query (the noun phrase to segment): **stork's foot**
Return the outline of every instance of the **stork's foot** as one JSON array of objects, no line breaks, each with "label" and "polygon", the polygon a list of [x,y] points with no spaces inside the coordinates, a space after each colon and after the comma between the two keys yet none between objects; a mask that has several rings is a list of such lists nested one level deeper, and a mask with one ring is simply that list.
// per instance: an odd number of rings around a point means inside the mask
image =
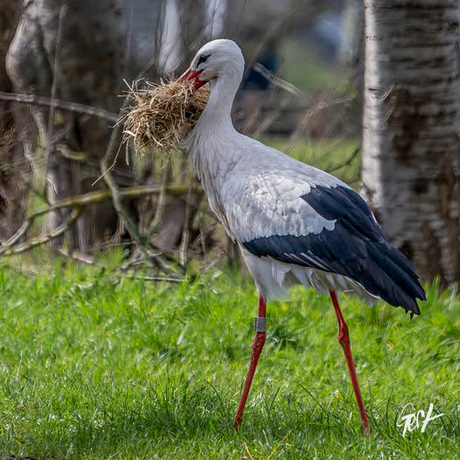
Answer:
[{"label": "stork's foot", "polygon": [[330,292],[338,322],[339,328],[338,339],[344,351],[347,364],[358,406],[362,421],[364,435],[369,436],[370,432],[369,423],[366,411],[364,405],[357,377],[353,359],[351,351],[348,327],[342,315],[338,301],[337,296],[335,292]]}]

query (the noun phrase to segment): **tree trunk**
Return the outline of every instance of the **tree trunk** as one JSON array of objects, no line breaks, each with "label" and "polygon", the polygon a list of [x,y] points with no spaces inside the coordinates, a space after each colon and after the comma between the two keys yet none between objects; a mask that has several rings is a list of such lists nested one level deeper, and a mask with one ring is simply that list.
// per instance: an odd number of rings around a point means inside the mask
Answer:
[{"label": "tree trunk", "polygon": [[[12,102],[0,101],[0,240],[6,239],[12,235],[23,221],[26,210],[26,199],[28,192],[27,183],[30,168],[23,149],[23,145],[30,145],[25,138],[24,143],[18,142],[18,137],[22,136],[21,121],[21,115],[26,115],[24,108],[16,107]],[[12,91],[12,83],[7,74],[5,66],[5,59],[8,48],[13,37],[18,17],[17,0],[4,0],[0,13],[0,91]]]},{"label": "tree trunk", "polygon": [[[24,92],[34,92],[39,95],[92,105],[117,112],[120,102],[119,94],[123,83],[121,72],[126,45],[126,23],[121,10],[113,0],[84,0],[65,2],[58,0],[26,0],[18,27],[7,56],[7,69],[17,91]],[[45,148],[47,164],[47,193],[50,203],[66,197],[94,190],[93,183],[100,176],[99,161],[104,154],[111,131],[106,120],[64,112],[50,114],[48,109],[33,107],[32,112]],[[68,250],[78,249],[86,253],[99,240],[115,232],[117,227],[117,216],[111,205],[106,204],[96,210],[88,208],[69,233]],[[47,222],[47,231],[53,230],[60,224],[68,211],[62,211]],[[86,154],[82,162],[69,159],[74,153]],[[119,162],[117,168],[123,168],[123,162]]]},{"label": "tree trunk", "polygon": [[406,254],[414,263],[423,279],[432,279],[439,274],[444,282],[460,281],[459,220],[460,203],[459,182],[459,143],[458,134],[459,112],[459,57],[458,53],[459,33],[458,0],[421,0],[415,3],[402,0],[365,0],[366,41],[365,60],[365,102],[363,128],[363,192],[392,243]]}]

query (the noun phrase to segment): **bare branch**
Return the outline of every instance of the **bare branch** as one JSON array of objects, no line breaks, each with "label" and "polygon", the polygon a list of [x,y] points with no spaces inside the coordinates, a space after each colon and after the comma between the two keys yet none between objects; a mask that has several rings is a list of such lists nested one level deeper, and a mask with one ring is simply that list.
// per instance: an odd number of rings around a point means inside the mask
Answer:
[{"label": "bare branch", "polygon": [[[39,210],[31,216],[35,218],[48,212],[67,207],[83,207],[108,201],[113,198],[112,190],[99,190],[94,192],[90,192],[82,195],[66,198],[58,201],[48,207]],[[160,186],[144,185],[146,186],[136,186],[118,190],[118,195],[120,199],[128,198],[132,199],[154,194],[160,194],[163,188]],[[188,191],[188,187],[176,186],[166,187],[166,193],[172,196],[178,196],[186,194]],[[202,189],[198,189],[195,193],[200,194],[203,193]]]},{"label": "bare branch", "polygon": [[[11,248],[25,235],[32,225],[35,219],[52,211],[70,207],[80,210],[90,205],[103,203],[112,199],[112,192],[109,190],[98,190],[100,191],[90,192],[83,195],[71,197],[60,200],[49,206],[43,208],[30,215],[13,236],[0,247],[0,255],[9,255],[9,248]],[[153,194],[160,194],[164,188],[160,186],[153,186],[138,186],[126,188],[119,191],[119,197],[132,199]],[[186,194],[189,191],[187,187],[174,186],[166,187],[166,192],[172,196],[178,196]],[[52,236],[54,237],[47,239],[39,238],[41,243],[34,244],[31,248],[44,243],[59,236],[62,232],[57,235]],[[204,192],[200,189],[196,189],[193,193],[201,194]],[[26,245],[30,243],[23,243]]]},{"label": "bare branch", "polygon": [[115,123],[118,121],[118,114],[99,108],[83,104],[55,99],[51,100],[50,98],[33,94],[13,93],[0,91],[0,100],[10,101],[24,104],[44,106],[53,107],[61,110],[65,110],[97,117]]},{"label": "bare branch", "polygon": [[0,255],[5,256],[9,256],[27,251],[35,247],[46,243],[60,236],[77,220],[81,213],[83,209],[77,208],[72,211],[72,212],[69,218],[53,231],[45,235],[40,236],[26,242],[20,245],[13,247],[9,245],[4,245],[0,251]]}]

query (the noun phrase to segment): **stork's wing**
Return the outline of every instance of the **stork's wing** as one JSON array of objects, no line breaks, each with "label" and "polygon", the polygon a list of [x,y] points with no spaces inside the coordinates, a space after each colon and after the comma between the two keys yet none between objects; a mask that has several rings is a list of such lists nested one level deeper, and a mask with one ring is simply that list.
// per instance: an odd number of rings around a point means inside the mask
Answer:
[{"label": "stork's wing", "polygon": [[415,298],[426,299],[414,268],[405,256],[391,246],[364,200],[354,191],[343,183],[303,184],[298,182],[286,185],[286,178],[282,179],[283,185],[265,177],[263,181],[259,178],[249,181],[232,203],[226,205],[226,214],[229,219],[229,225],[236,239],[249,251],[256,256],[273,258],[279,261],[341,274],[358,282],[371,294],[380,298],[395,306],[400,306],[416,314],[420,313]]}]

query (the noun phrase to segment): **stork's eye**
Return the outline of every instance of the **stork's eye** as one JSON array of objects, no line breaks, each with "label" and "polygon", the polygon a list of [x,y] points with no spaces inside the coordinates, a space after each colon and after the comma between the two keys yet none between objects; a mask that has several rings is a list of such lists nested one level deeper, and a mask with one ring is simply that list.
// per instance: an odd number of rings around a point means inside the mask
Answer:
[{"label": "stork's eye", "polygon": [[208,55],[201,55],[198,61],[197,66],[197,67],[202,63],[206,62],[210,55],[211,54],[206,54]]}]

